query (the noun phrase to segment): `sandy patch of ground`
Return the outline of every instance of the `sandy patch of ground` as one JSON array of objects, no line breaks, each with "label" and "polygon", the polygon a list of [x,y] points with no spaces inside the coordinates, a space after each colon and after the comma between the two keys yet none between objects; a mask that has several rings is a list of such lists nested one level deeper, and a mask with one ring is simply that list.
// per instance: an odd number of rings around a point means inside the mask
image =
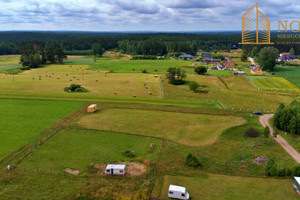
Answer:
[{"label": "sandy patch of ground", "polygon": [[[131,162],[127,164],[126,165],[126,175],[129,176],[139,176],[145,174],[147,171],[147,166],[144,164],[143,164],[136,162]],[[107,164],[96,164],[95,163],[94,168],[98,169],[98,175],[103,175],[106,168]],[[119,164],[125,164],[123,163],[116,163]]]},{"label": "sandy patch of ground", "polygon": [[67,169],[64,169],[64,173],[65,172],[72,174],[76,176],[80,173],[80,170],[73,170],[69,168],[65,168]]}]

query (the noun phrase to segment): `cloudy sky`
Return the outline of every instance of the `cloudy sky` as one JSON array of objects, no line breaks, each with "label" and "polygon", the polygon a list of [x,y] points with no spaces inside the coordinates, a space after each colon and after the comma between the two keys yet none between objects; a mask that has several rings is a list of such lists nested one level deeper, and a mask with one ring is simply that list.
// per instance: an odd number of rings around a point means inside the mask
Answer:
[{"label": "cloudy sky", "polygon": [[64,30],[87,31],[204,31],[215,30],[219,31],[228,30],[241,30],[241,15],[258,1],[259,8],[271,21],[271,29],[278,30],[278,20],[300,20],[300,0],[194,0],[0,0],[0,30]]}]

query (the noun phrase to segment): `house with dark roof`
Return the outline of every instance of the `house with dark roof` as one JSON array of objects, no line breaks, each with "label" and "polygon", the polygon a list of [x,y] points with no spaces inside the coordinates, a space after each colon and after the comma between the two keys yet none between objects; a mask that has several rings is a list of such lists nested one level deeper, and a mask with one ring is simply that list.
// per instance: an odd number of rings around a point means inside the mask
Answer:
[{"label": "house with dark roof", "polygon": [[206,64],[220,64],[221,63],[221,59],[220,59],[206,58],[208,59],[204,59],[203,62]]},{"label": "house with dark roof", "polygon": [[181,55],[177,58],[182,59],[195,59],[194,56],[193,56],[189,54],[185,54]]},{"label": "house with dark roof", "polygon": [[280,53],[278,60],[279,61],[281,61],[290,62],[295,60],[295,56],[289,53]]},{"label": "house with dark roof", "polygon": [[235,65],[233,61],[229,59],[223,63],[224,66],[229,67],[234,67]]},{"label": "house with dark roof", "polygon": [[261,67],[257,65],[255,65],[255,66],[251,68],[251,73],[257,75],[263,75],[263,71]]},{"label": "house with dark roof", "polygon": [[203,53],[202,52],[201,57],[204,61],[206,59],[210,59],[211,57],[211,53]]}]

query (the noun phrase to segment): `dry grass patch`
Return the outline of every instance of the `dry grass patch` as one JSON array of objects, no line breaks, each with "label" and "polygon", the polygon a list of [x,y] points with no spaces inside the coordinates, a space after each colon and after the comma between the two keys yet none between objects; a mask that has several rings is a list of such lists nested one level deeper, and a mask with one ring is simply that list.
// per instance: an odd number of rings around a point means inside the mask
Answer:
[{"label": "dry grass patch", "polygon": [[130,109],[107,109],[94,114],[87,114],[80,119],[78,123],[82,126],[89,129],[107,130],[135,134],[166,138],[183,144],[192,146],[207,145],[214,143],[222,132],[228,128],[234,126],[239,125],[244,123],[244,119],[240,117],[230,116],[209,115],[199,114],[191,114],[170,112],[138,110]]}]

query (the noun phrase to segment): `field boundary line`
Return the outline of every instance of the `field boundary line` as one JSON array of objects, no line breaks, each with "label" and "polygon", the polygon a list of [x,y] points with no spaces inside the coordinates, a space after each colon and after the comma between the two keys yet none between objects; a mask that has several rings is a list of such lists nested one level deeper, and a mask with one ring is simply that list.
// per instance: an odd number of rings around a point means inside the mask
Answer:
[{"label": "field boundary line", "polygon": [[161,91],[163,99],[165,99],[164,91],[163,86],[162,78],[160,74],[160,79]]},{"label": "field boundary line", "polygon": [[261,89],[255,85],[248,77],[247,75],[244,75],[251,85],[258,89],[259,90]]}]

